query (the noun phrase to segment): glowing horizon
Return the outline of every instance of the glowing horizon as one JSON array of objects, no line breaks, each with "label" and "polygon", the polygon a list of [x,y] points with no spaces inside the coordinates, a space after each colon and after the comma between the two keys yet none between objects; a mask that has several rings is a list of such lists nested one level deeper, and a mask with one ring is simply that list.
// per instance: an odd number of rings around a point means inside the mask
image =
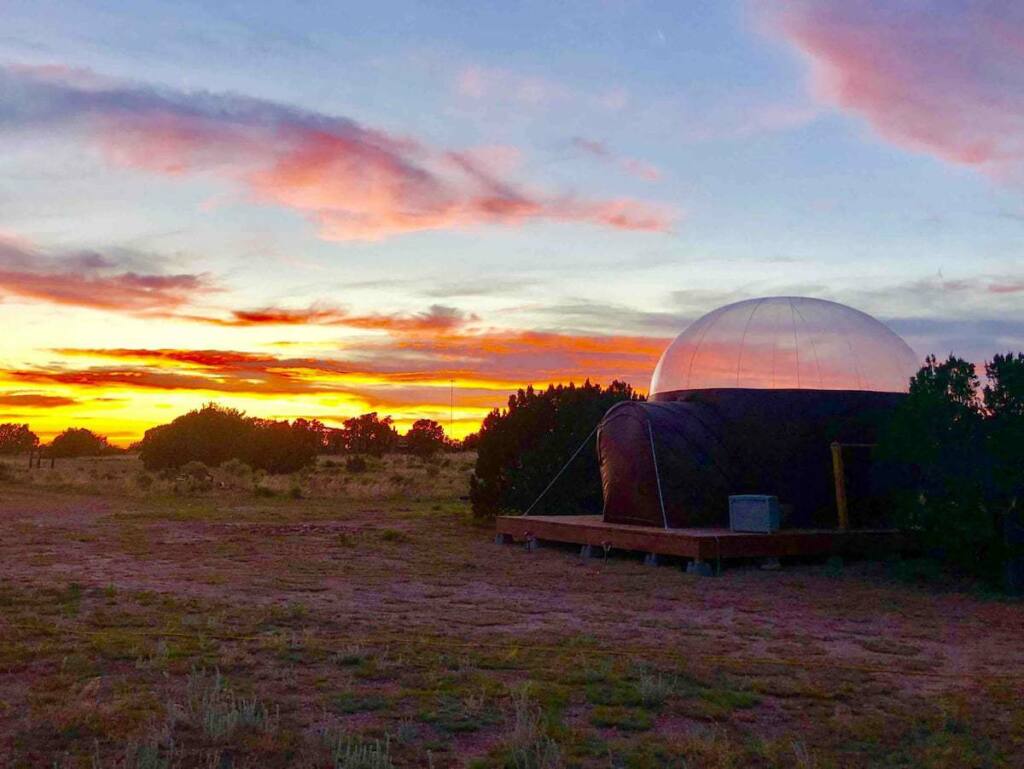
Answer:
[{"label": "glowing horizon", "polygon": [[433,418],[449,429],[451,385],[456,400],[452,434],[461,438],[520,386],[620,379],[645,392],[663,348],[690,322],[721,305],[752,297],[787,294],[833,299],[874,315],[922,355],[955,353],[978,363],[996,352],[1024,349],[1024,264],[1020,259],[1024,177],[1024,13],[967,4],[948,7],[826,0],[776,4],[745,0],[695,8],[669,2],[573,7],[475,8],[475,13],[396,0],[392,9],[282,6],[258,1],[237,14],[215,6],[193,14],[147,0],[113,14],[99,6],[15,1],[8,4],[0,50],[0,293],[0,421],[27,423],[45,439],[71,426],[88,427],[125,446],[151,427],[212,400],[269,419],[318,418],[332,425],[370,410],[392,416],[403,430],[417,418]]}]

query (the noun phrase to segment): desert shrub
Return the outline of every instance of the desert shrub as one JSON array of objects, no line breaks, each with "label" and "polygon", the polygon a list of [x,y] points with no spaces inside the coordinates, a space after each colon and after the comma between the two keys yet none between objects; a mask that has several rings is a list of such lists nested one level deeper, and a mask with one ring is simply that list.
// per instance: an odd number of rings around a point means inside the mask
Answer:
[{"label": "desert shrub", "polygon": [[247,464],[240,459],[236,458],[232,458],[221,465],[221,470],[228,476],[239,480],[243,480],[251,478],[253,471],[252,467]]},{"label": "desert shrub", "polygon": [[207,737],[217,741],[230,737],[237,731],[244,730],[271,733],[277,729],[277,716],[256,698],[249,699],[235,695],[219,672],[208,675],[203,671],[193,671],[187,682],[187,700],[184,712],[176,715],[185,717]]},{"label": "desert shrub", "polygon": [[213,489],[213,476],[209,469],[204,463],[197,461],[192,461],[182,466],[175,483],[176,489],[180,491],[193,492],[205,492]]},{"label": "desert shrub", "polygon": [[335,769],[393,769],[394,765],[390,756],[390,746],[388,740],[367,742],[351,737],[343,738],[339,737],[332,749],[333,765]]},{"label": "desert shrub", "polygon": [[407,542],[409,539],[408,535],[401,531],[391,528],[386,528],[381,532],[380,537],[382,541],[389,542]]},{"label": "desert shrub", "polygon": [[201,409],[187,413],[166,424],[148,430],[138,447],[140,458],[148,470],[180,467],[192,461],[199,461],[210,467],[219,466],[233,459],[272,473],[289,473],[313,463],[323,443],[324,427],[317,421],[296,420],[292,423],[252,418],[237,410],[207,404]]},{"label": "desert shrub", "polygon": [[149,473],[144,470],[138,470],[132,478],[134,485],[140,489],[145,491],[151,488],[155,482],[155,478]]},{"label": "desert shrub", "polygon": [[350,473],[362,473],[367,471],[368,467],[368,463],[364,457],[357,455],[346,459],[345,466],[346,471]]},{"label": "desert shrub", "polygon": [[65,458],[106,455],[117,451],[109,443],[106,437],[94,433],[86,428],[69,428],[53,439],[47,450],[50,456],[61,458]]},{"label": "desert shrub", "polygon": [[510,721],[510,730],[504,742],[504,766],[508,769],[562,769],[565,765],[561,749],[557,742],[545,733],[543,714],[540,707],[524,694],[516,694],[513,699],[513,712]]},{"label": "desert shrub", "polygon": [[[502,511],[525,511],[596,426],[606,411],[617,402],[642,398],[626,383],[614,382],[606,388],[587,382],[582,385],[550,386],[542,392],[527,388],[510,397],[507,409],[492,411],[484,420],[476,443],[478,453],[470,491],[474,515],[492,516]],[[601,508],[601,488],[596,453],[591,446],[584,449],[533,512],[554,514]]]},{"label": "desert shrub", "polygon": [[919,533],[929,554],[956,571],[996,583],[1002,578],[1004,566],[1015,549],[1005,539],[1009,526],[1020,521],[1024,475],[1024,355],[997,355],[986,366],[988,385],[982,390],[973,364],[952,356],[940,363],[933,355],[911,380],[908,397],[901,403],[881,440],[878,452],[881,461],[896,469],[891,497],[900,524]]}]

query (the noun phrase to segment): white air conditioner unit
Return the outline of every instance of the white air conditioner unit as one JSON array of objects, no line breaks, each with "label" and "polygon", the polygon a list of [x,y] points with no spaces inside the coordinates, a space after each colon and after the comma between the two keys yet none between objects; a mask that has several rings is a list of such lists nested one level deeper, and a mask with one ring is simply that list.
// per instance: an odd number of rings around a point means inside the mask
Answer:
[{"label": "white air conditioner unit", "polygon": [[772,533],[779,530],[781,514],[777,497],[770,495],[730,495],[729,500],[729,510],[730,530],[739,532]]}]

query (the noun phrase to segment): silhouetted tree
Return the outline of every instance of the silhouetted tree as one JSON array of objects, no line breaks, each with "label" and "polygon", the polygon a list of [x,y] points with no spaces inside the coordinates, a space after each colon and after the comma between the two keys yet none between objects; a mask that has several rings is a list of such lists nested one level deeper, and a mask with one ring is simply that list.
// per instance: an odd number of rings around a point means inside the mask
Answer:
[{"label": "silhouetted tree", "polygon": [[429,456],[447,448],[449,443],[445,435],[443,427],[436,421],[428,419],[416,420],[405,435],[407,449],[410,453],[422,456]]},{"label": "silhouetted tree", "polygon": [[350,453],[360,454],[381,455],[395,448],[398,441],[398,434],[393,425],[393,419],[389,416],[380,419],[375,411],[346,420],[343,424],[343,441],[345,450]]},{"label": "silhouetted tree", "polygon": [[317,454],[323,448],[326,430],[320,422],[299,419],[292,423],[246,417],[243,412],[211,403],[177,418],[170,423],[148,430],[139,445],[139,456],[148,470],[179,468],[191,462],[199,462],[208,466],[218,466],[231,459],[242,461],[252,467],[274,473],[293,472],[314,462]]},{"label": "silhouetted tree", "polygon": [[152,470],[181,467],[191,461],[197,461],[209,466],[218,466],[229,459],[236,458],[246,460],[252,435],[251,425],[243,412],[209,403],[198,409],[178,417],[168,424],[155,427],[147,431],[139,445],[139,455],[146,468]]},{"label": "silhouetted tree", "polygon": [[302,418],[297,418],[292,422],[292,426],[296,433],[306,437],[304,439],[317,447],[317,451],[321,452],[325,450],[327,446],[328,435],[330,431],[320,420],[315,419],[309,420]]},{"label": "silhouetted tree", "polygon": [[36,448],[40,442],[38,436],[29,429],[29,425],[25,424],[3,423],[0,427],[0,454],[18,454],[30,451]]},{"label": "silhouetted tree", "polygon": [[[492,411],[485,419],[480,430],[477,448],[478,454],[470,492],[474,515],[491,516],[503,511],[525,511],[596,426],[608,408],[620,401],[642,399],[628,384],[616,381],[604,388],[587,380],[582,386],[568,385],[550,386],[540,393],[529,387],[510,397],[507,409]],[[583,451],[533,512],[552,514],[599,510],[601,506],[601,484],[595,449],[591,446]]]},{"label": "silhouetted tree", "polygon": [[241,458],[253,467],[277,474],[291,473],[313,463],[322,447],[323,433],[321,424],[317,421],[297,420],[291,424],[286,421],[261,420],[253,419],[250,424],[252,430],[246,454]]},{"label": "silhouetted tree", "polygon": [[344,429],[334,428],[325,428],[324,438],[325,452],[329,454],[340,454],[346,452],[346,433]]},{"label": "silhouetted tree", "polygon": [[1024,427],[1024,353],[996,354],[986,365],[987,383],[983,391],[984,406],[988,420],[988,436],[990,452],[994,461],[993,480],[997,490],[1005,499],[1005,504],[1019,512],[1024,503]]},{"label": "silhouetted tree", "polygon": [[929,551],[957,570],[995,582],[1001,578],[1008,552],[1004,536],[1006,518],[1019,503],[1022,454],[1020,414],[1024,414],[1024,393],[1021,389],[1024,356],[998,355],[985,367],[989,381],[983,392],[973,364],[953,356],[940,363],[933,355],[911,380],[908,396],[897,410],[878,448],[879,459],[901,471],[892,496],[899,523],[920,532]]},{"label": "silhouetted tree", "polygon": [[85,428],[68,428],[53,439],[47,448],[48,455],[59,458],[65,458],[89,456],[97,456],[110,453],[114,450],[110,445],[106,437],[97,434]]}]

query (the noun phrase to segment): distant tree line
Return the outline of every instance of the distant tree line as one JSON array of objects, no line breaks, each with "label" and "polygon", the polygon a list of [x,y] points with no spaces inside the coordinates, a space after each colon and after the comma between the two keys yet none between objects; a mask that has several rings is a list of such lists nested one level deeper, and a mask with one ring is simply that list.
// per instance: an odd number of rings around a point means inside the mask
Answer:
[{"label": "distant tree line", "polygon": [[53,438],[49,444],[42,445],[39,438],[26,424],[4,423],[0,425],[0,455],[12,455],[38,451],[45,457],[62,458],[105,455],[119,453],[123,450],[111,445],[106,437],[97,434],[85,428],[69,428]]},{"label": "distant tree line", "polygon": [[[986,383],[982,386],[973,364],[953,355],[940,363],[933,355],[910,381],[909,394],[898,409],[877,450],[878,457],[893,473],[890,494],[899,525],[919,532],[929,553],[956,571],[995,583],[1012,576],[1007,572],[1024,552],[1024,353],[997,354],[985,366]],[[1024,580],[1024,574],[1013,577],[1011,581]]]},{"label": "distant tree line", "polygon": [[395,428],[392,417],[369,413],[345,420],[342,428],[329,428],[318,420],[297,419],[291,422],[248,417],[243,412],[211,403],[177,418],[171,422],[148,430],[136,447],[146,468],[152,470],[175,468],[197,461],[209,466],[217,466],[229,460],[237,460],[270,473],[291,473],[314,463],[319,453],[380,455],[400,450],[423,455],[458,448],[460,444],[447,438],[438,422],[424,419],[416,421],[403,438]]},{"label": "distant tree line", "polygon": [[[475,440],[458,441],[448,438],[439,422],[427,419],[417,420],[403,436],[399,434],[391,417],[368,413],[345,420],[341,428],[328,427],[318,420],[297,419],[291,422],[248,417],[242,412],[211,403],[146,432],[142,440],[130,447],[138,452],[147,469],[158,470],[181,467],[194,460],[213,467],[234,459],[271,473],[290,473],[312,464],[318,454],[380,455],[399,451],[425,456],[440,452],[472,448]],[[43,444],[28,424],[0,423],[0,456],[38,452],[47,459],[106,455],[125,451],[110,444],[107,438],[84,428],[68,428],[47,444]]]}]

